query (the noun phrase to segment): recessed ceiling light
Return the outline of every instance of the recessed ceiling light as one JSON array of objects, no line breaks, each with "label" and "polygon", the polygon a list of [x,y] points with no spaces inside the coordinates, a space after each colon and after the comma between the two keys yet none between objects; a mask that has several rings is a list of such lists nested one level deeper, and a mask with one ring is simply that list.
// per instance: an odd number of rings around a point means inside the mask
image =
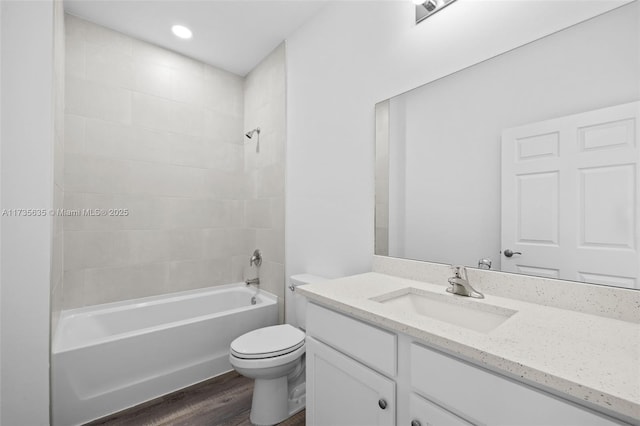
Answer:
[{"label": "recessed ceiling light", "polygon": [[192,36],[192,31],[188,28],[184,26],[180,25],[173,25],[171,29],[174,35],[175,35],[180,38],[186,39],[190,39]]}]

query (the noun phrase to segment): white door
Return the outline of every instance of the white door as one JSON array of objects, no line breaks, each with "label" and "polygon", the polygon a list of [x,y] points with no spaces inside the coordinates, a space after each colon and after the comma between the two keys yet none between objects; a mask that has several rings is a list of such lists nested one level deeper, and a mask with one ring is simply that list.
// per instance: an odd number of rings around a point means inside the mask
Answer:
[{"label": "white door", "polygon": [[[634,288],[640,288],[638,277],[640,260],[639,243],[640,202],[638,192],[640,179],[638,168],[640,153],[638,146],[640,103],[635,102],[531,124],[502,131],[502,271]],[[518,254],[508,257],[507,249]]]},{"label": "white door", "polygon": [[306,374],[307,400],[306,423],[311,426],[371,426],[395,424],[395,386],[394,382],[311,337],[306,338]]}]

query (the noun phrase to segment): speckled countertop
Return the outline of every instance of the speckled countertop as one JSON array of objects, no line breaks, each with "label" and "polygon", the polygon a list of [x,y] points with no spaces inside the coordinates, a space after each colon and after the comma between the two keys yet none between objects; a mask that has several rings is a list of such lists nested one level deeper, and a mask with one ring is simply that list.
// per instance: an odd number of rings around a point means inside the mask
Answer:
[{"label": "speckled countertop", "polygon": [[442,286],[372,272],[299,287],[299,291],[310,300],[330,308],[394,331],[407,334],[425,343],[470,360],[495,371],[501,372],[547,390],[565,395],[570,399],[586,401],[588,405],[632,419],[640,419],[640,324],[485,294],[484,300],[464,298],[463,303],[486,304],[518,311],[507,320],[489,333],[479,332],[398,309],[369,299],[408,287],[461,298],[447,294]]}]

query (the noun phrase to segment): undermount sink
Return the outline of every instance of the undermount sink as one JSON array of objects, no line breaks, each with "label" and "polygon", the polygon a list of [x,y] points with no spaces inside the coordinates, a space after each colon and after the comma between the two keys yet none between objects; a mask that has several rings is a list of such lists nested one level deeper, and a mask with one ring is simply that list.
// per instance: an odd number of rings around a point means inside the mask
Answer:
[{"label": "undermount sink", "polygon": [[464,327],[479,332],[487,333],[493,330],[510,318],[516,311],[476,301],[460,296],[441,294],[410,287],[373,297],[371,300],[396,308],[402,312],[406,312]]}]

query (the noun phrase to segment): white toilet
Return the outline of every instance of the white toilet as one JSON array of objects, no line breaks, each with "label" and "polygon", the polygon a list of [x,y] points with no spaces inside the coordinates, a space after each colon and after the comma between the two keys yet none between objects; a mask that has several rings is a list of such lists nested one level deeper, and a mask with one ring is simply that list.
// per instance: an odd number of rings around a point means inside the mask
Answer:
[{"label": "white toilet", "polygon": [[249,332],[235,339],[230,346],[230,362],[236,371],[246,377],[255,379],[250,420],[254,425],[272,425],[280,422],[303,409],[305,405],[305,366],[304,362],[305,346],[305,336],[304,327],[306,304],[306,298],[296,293],[295,286],[327,280],[323,278],[307,274],[291,276],[290,281],[294,302],[296,320],[294,325],[286,324],[266,327]]}]

